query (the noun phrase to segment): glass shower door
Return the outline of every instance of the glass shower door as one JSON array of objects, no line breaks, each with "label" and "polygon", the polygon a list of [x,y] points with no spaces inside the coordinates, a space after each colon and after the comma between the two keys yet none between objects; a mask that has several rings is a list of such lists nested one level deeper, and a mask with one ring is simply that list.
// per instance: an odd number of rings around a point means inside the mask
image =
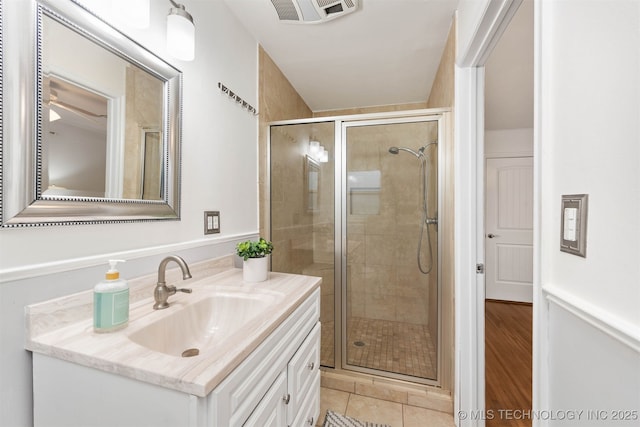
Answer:
[{"label": "glass shower door", "polygon": [[334,234],[335,226],[335,178],[334,156],[335,144],[335,123],[331,121],[294,124],[274,125],[270,126],[270,169],[271,239],[275,247],[271,257],[273,271],[301,274],[322,277],[321,292],[321,365],[335,368],[335,294],[334,290],[335,254]]},{"label": "glass shower door", "polygon": [[343,125],[345,194],[343,198],[343,228],[346,232],[345,264],[343,268],[343,300],[342,351],[343,363],[348,369],[426,383],[437,380],[438,308],[438,230],[437,225],[438,195],[437,151],[438,121],[412,118],[347,123]]}]

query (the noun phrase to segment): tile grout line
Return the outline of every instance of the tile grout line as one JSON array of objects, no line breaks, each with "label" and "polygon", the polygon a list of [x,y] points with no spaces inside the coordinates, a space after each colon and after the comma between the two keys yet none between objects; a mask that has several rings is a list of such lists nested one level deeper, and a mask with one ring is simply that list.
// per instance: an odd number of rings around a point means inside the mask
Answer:
[{"label": "tile grout line", "polygon": [[[346,416],[353,393],[349,393],[349,395],[347,399],[347,405],[345,407],[344,412],[345,413],[341,414]],[[355,388],[354,389],[355,391]]]}]

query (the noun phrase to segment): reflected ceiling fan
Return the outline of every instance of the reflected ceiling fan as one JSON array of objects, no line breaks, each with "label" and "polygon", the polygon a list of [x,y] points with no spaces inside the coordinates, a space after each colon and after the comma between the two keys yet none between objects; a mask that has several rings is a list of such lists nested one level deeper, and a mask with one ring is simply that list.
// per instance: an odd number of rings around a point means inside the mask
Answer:
[{"label": "reflected ceiling fan", "polygon": [[50,88],[49,99],[45,100],[45,104],[49,106],[54,105],[58,107],[91,120],[98,122],[98,121],[94,119],[100,119],[107,118],[107,114],[98,114],[81,108],[62,101],[58,100],[58,95],[56,91]]}]

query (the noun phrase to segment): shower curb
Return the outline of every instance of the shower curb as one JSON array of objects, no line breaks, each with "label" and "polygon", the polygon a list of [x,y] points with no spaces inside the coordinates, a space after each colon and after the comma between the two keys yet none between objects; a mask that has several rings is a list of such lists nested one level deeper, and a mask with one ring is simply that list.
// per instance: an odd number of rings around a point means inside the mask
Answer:
[{"label": "shower curb", "polygon": [[329,368],[321,368],[321,387],[398,403],[453,414],[453,400],[450,392],[432,386],[404,383],[400,381],[382,380],[373,376],[368,376],[364,374],[334,371]]}]

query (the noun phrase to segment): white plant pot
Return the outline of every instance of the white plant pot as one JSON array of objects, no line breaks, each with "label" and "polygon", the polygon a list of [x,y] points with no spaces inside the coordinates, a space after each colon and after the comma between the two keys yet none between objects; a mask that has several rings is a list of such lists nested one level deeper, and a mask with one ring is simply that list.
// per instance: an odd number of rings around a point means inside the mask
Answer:
[{"label": "white plant pot", "polygon": [[265,281],[268,276],[268,257],[267,256],[260,258],[250,258],[246,260],[243,260],[243,280],[246,282],[258,282]]}]

